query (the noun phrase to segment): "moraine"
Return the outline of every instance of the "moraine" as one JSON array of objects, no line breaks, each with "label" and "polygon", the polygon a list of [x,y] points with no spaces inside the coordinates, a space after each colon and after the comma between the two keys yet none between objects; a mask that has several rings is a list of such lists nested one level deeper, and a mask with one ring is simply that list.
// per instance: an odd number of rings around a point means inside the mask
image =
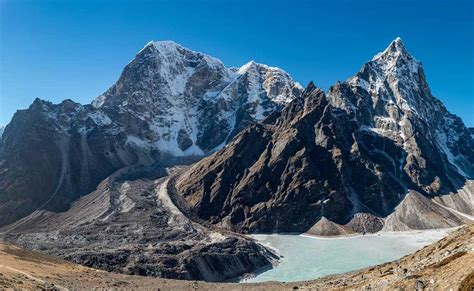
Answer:
[{"label": "moraine", "polygon": [[336,237],[319,237],[306,235],[266,234],[250,235],[257,241],[276,250],[282,257],[277,266],[270,270],[259,274],[255,277],[242,280],[241,282],[250,283],[270,281],[290,282],[315,279],[323,276],[343,273],[391,261],[396,260],[442,238],[455,228],[444,229],[400,232],[386,232],[365,235]]}]

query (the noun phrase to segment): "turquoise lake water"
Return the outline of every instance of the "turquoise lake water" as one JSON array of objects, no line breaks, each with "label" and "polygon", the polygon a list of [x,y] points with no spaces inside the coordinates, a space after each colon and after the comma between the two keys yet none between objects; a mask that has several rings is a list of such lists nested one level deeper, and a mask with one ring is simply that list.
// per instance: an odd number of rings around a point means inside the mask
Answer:
[{"label": "turquoise lake water", "polygon": [[283,257],[280,262],[275,268],[260,274],[253,278],[243,280],[243,282],[253,282],[276,281],[287,282],[294,281],[309,280],[328,275],[342,273],[398,259],[444,237],[450,230],[437,230],[418,231],[404,232],[395,232],[349,237],[327,238],[313,237],[302,235],[251,235],[261,243],[278,251]]}]

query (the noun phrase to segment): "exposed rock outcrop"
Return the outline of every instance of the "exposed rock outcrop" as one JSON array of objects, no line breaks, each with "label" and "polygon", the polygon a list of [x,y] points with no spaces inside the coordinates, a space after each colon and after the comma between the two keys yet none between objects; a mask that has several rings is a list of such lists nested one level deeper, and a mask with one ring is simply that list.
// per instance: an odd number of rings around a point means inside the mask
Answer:
[{"label": "exposed rock outcrop", "polygon": [[[241,232],[304,232],[310,230],[323,216],[336,224],[321,223],[344,234],[340,226],[345,225],[355,231],[376,231],[382,229],[382,219],[392,214],[408,193],[419,193],[428,201],[436,196],[439,203],[431,205],[428,211],[423,211],[421,221],[413,222],[413,227],[425,228],[458,225],[463,222],[462,215],[469,215],[473,212],[472,191],[461,190],[472,178],[474,163],[474,143],[462,121],[447,111],[440,101],[431,95],[420,63],[409,54],[400,39],[395,39],[386,50],[373,58],[353,77],[332,87],[327,96],[311,83],[301,98],[297,98],[284,109],[242,132],[223,149],[193,166],[177,180],[176,187],[197,216],[214,224]],[[400,208],[415,212],[419,203],[402,203]],[[432,212],[438,213],[437,222],[427,223]],[[361,213],[370,214],[373,219],[362,219]],[[410,194],[406,201],[413,201]]]},{"label": "exposed rock outcrop", "polygon": [[136,164],[148,165],[179,156],[203,156],[221,147],[240,130],[256,120],[260,120],[282,107],[296,97],[300,96],[303,88],[281,69],[251,62],[238,69],[225,67],[218,59],[190,50],[170,41],[149,42],[124,69],[118,81],[108,90],[89,105],[81,105],[68,99],[57,105],[38,99],[27,109],[18,111],[6,128],[0,142],[0,226],[10,223],[38,209],[53,211],[65,211],[75,199],[95,189],[99,182],[120,168]]},{"label": "exposed rock outcrop", "polygon": [[383,219],[372,214],[366,213],[356,213],[348,224],[344,225],[349,228],[354,232],[361,233],[375,233],[383,229],[384,223]]},{"label": "exposed rock outcrop", "polygon": [[340,225],[329,220],[324,217],[323,216],[320,220],[307,231],[308,234],[320,236],[332,236],[345,235],[354,233],[351,229],[342,225]]}]

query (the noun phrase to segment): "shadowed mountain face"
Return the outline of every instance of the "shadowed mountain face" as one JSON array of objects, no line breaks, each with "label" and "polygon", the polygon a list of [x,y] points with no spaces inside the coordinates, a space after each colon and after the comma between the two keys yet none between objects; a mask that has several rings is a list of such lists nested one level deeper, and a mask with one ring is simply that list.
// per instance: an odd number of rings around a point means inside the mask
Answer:
[{"label": "shadowed mountain face", "polygon": [[251,62],[239,68],[227,68],[217,59],[185,48],[171,41],[148,43],[125,68],[118,81],[108,90],[89,105],[84,106],[67,99],[58,105],[38,99],[27,109],[18,111],[6,128],[0,143],[0,226],[10,223],[38,209],[61,211],[68,209],[72,201],[93,190],[103,179],[122,167],[141,164],[148,165],[175,157],[205,155],[221,147],[242,128],[279,110],[293,99],[301,95],[302,87],[293,81],[289,75],[281,69]]},{"label": "shadowed mountain face", "polygon": [[244,127],[282,108],[293,99],[300,96],[302,88],[283,70],[251,62],[239,68],[227,68],[217,59],[182,47],[174,42],[150,42],[126,67],[118,81],[106,92],[88,105],[81,105],[70,100],[55,104],[37,99],[28,109],[18,111],[5,130],[0,143],[0,239],[20,244],[30,249],[40,250],[81,264],[115,272],[180,279],[215,281],[227,280],[263,268],[269,268],[276,256],[264,247],[244,237],[211,230],[190,221],[175,207],[166,193],[166,181],[156,180],[166,174],[166,168],[182,163],[186,164],[220,148]]},{"label": "shadowed mountain face", "polygon": [[117,272],[174,278],[222,281],[270,266],[276,256],[264,247],[245,237],[219,229],[215,225],[238,232],[307,232],[324,235],[372,231],[435,228],[459,225],[474,216],[473,201],[474,145],[470,133],[459,118],[449,113],[438,99],[431,95],[420,63],[408,53],[401,40],[397,39],[384,51],[365,64],[355,76],[332,87],[325,93],[310,83],[305,91],[282,70],[251,62],[239,68],[225,68],[219,60],[167,41],[148,43],[126,67],[117,83],[87,106],[66,100],[57,105],[38,99],[27,109],[18,111],[3,133],[0,145],[0,239],[62,257],[86,265]]},{"label": "shadowed mountain face", "polygon": [[[385,227],[389,229],[426,228],[458,225],[474,214],[472,184],[467,180],[472,179],[474,163],[473,141],[461,120],[447,111],[440,101],[431,95],[420,63],[409,54],[400,39],[396,39],[385,51],[377,55],[349,80],[331,87],[327,96],[311,83],[301,98],[296,99],[282,111],[243,131],[223,149],[193,166],[178,179],[175,186],[197,216],[212,223],[241,232],[311,232],[323,235],[328,223],[344,224],[333,228],[345,231],[378,231],[384,226],[383,218],[393,215],[398,219],[387,219]],[[434,208],[450,207],[450,211],[440,210],[437,219],[430,216]],[[419,195],[435,199],[436,204],[427,205]],[[418,211],[421,217],[417,223],[408,223]],[[424,220],[436,219],[429,224]],[[432,210],[426,211],[425,206]]]}]

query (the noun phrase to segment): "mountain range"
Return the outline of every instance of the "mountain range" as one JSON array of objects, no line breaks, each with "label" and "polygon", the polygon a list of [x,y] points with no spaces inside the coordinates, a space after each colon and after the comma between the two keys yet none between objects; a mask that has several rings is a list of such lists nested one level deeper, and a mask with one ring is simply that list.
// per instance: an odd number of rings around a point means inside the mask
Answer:
[{"label": "mountain range", "polygon": [[0,205],[0,225],[9,223],[38,209],[65,210],[75,199],[95,189],[99,182],[120,168],[136,164],[147,165],[172,157],[205,155],[221,147],[241,129],[279,109],[302,93],[301,86],[282,70],[251,62],[239,68],[226,68],[218,59],[190,50],[170,41],[148,43],[125,68],[117,83],[87,106],[67,100],[57,105],[37,98],[28,109],[18,111],[6,128],[1,142]]},{"label": "mountain range", "polygon": [[354,76],[343,82],[338,82],[325,92],[311,83],[304,89],[283,70],[251,61],[239,68],[226,68],[218,59],[183,47],[171,41],[149,42],[125,68],[117,82],[89,105],[81,105],[68,99],[57,105],[37,98],[28,109],[18,111],[5,129],[0,142],[0,233],[3,240],[59,256],[89,266],[117,272],[172,278],[222,281],[271,266],[279,255],[238,233],[273,232],[293,232],[323,235],[451,227],[474,219],[474,142],[470,132],[460,118],[450,113],[440,101],[431,94],[421,63],[408,52],[401,39],[397,38],[382,52],[372,58]]},{"label": "mountain range", "polygon": [[316,234],[378,231],[382,229],[401,230],[447,227],[461,224],[465,214],[472,218],[474,208],[471,179],[473,174],[474,156],[472,138],[460,118],[449,113],[440,101],[431,95],[421,64],[408,53],[399,37],[384,51],[365,64],[355,76],[332,86],[326,94],[311,83],[304,93],[281,111],[246,129],[218,153],[195,164],[176,181],[177,192],[182,194],[193,212],[201,218],[239,232],[310,232]]}]

